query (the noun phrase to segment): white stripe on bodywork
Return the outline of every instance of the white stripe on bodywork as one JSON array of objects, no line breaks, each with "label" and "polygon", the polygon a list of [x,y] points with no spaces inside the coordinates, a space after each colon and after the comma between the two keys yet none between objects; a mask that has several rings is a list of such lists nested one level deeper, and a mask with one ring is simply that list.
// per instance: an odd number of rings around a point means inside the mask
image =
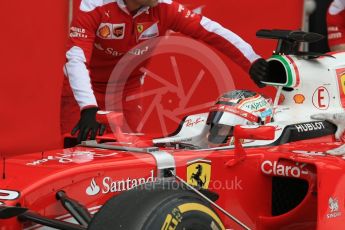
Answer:
[{"label": "white stripe on bodywork", "polygon": [[345,0],[334,0],[331,4],[329,8],[329,12],[331,15],[335,15],[339,13],[345,9]]},{"label": "white stripe on bodywork", "polygon": [[85,12],[89,12],[94,10],[95,8],[100,7],[109,3],[115,2],[118,0],[82,0],[80,4],[80,10]]},{"label": "white stripe on bodywork", "polygon": [[172,4],[172,0],[158,0],[158,3],[161,3]]},{"label": "white stripe on bodywork", "polygon": [[64,69],[66,77],[68,77],[74,96],[80,107],[81,108],[91,105],[96,105],[97,107],[97,102],[92,89],[91,82],[88,69],[85,64],[86,60],[85,55],[82,49],[77,46],[73,46],[66,54],[67,62]]},{"label": "white stripe on bodywork", "polygon": [[237,35],[231,31],[223,27],[218,23],[211,20],[206,17],[203,16],[201,21],[200,24],[208,31],[212,33],[214,33],[222,37],[228,41],[236,47],[251,63],[260,58],[254,51],[251,46],[242,39]]},{"label": "white stripe on bodywork", "polygon": [[[55,218],[55,219],[70,223],[77,224],[79,223],[70,215],[72,214],[67,214],[60,216]],[[36,224],[36,225],[26,228],[23,229],[26,230],[56,230],[56,228],[52,228],[47,226],[43,226],[39,224]],[[88,207],[88,211],[93,215],[99,211],[101,209],[102,205],[101,205],[93,207],[89,208]]]}]

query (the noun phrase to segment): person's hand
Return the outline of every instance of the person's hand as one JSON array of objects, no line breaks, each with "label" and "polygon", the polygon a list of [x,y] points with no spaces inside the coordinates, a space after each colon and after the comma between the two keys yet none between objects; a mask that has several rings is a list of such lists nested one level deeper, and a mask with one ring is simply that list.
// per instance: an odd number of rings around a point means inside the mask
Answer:
[{"label": "person's hand", "polygon": [[319,113],[321,114],[316,114],[311,116],[312,119],[321,120],[325,120],[330,122],[337,126],[337,130],[335,134],[335,138],[338,140],[342,140],[344,143],[344,136],[343,136],[345,129],[345,113],[337,113],[333,114],[325,113]]},{"label": "person's hand", "polygon": [[258,58],[251,66],[249,72],[250,75],[252,80],[254,81],[257,86],[261,88],[265,86],[265,84],[260,81],[267,81],[267,80],[269,76],[269,66],[268,62],[264,59],[262,58]]},{"label": "person's hand", "polygon": [[80,119],[76,126],[72,129],[71,135],[74,135],[79,131],[77,139],[78,144],[82,142],[80,141],[85,141],[90,135],[90,139],[93,140],[96,138],[97,133],[99,133],[99,135],[103,135],[105,130],[105,126],[101,124],[96,121],[96,114],[98,110],[99,109],[97,107],[89,108],[81,110]]}]

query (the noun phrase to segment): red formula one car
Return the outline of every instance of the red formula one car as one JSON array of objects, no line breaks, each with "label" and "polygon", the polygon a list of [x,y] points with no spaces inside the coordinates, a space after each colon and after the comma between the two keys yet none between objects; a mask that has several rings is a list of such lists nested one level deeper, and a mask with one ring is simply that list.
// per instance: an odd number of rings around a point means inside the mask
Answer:
[{"label": "red formula one car", "polygon": [[[345,152],[341,143],[335,140],[336,125],[322,120],[314,120],[309,117],[317,113],[339,113],[344,111],[345,101],[345,53],[336,53],[331,56],[297,52],[300,42],[311,42],[319,39],[319,35],[296,31],[265,30],[258,32],[258,36],[280,40],[277,51],[268,61],[272,70],[271,79],[266,83],[278,87],[274,108],[274,121],[260,126],[236,126],[234,130],[234,145],[209,148],[205,139],[210,128],[206,121],[208,113],[188,116],[182,123],[176,135],[147,141],[119,133],[116,141],[88,141],[74,147],[39,153],[29,154],[3,159],[1,163],[0,202],[0,229],[58,229],[75,230],[88,229],[92,230],[113,229],[136,230],[140,229],[149,230],[157,229],[168,230],[275,229],[345,229]],[[131,144],[124,144],[119,141],[127,138]]]}]

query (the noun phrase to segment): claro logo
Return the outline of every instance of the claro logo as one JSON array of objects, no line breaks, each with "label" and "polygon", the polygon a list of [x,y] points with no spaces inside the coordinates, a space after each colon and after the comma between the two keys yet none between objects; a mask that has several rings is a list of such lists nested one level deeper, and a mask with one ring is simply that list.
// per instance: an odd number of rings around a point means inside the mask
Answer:
[{"label": "claro logo", "polygon": [[276,161],[271,162],[273,161],[265,160],[261,165],[261,170],[264,174],[269,175],[282,176],[287,177],[291,177],[300,178],[301,174],[306,175],[308,174],[308,171],[307,170],[303,170],[304,164],[294,166],[290,166],[281,164]]}]

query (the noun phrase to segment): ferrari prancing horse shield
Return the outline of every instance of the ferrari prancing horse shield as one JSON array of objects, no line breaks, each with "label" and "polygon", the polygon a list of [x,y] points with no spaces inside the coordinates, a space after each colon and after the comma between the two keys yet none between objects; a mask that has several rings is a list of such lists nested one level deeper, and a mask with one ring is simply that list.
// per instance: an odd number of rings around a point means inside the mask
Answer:
[{"label": "ferrari prancing horse shield", "polygon": [[199,187],[204,189],[208,189],[210,181],[211,175],[211,162],[203,161],[197,161],[187,166],[187,183],[193,186]]},{"label": "ferrari prancing horse shield", "polygon": [[142,24],[138,24],[137,27],[138,32],[141,33],[142,33],[144,29],[144,25]]}]

